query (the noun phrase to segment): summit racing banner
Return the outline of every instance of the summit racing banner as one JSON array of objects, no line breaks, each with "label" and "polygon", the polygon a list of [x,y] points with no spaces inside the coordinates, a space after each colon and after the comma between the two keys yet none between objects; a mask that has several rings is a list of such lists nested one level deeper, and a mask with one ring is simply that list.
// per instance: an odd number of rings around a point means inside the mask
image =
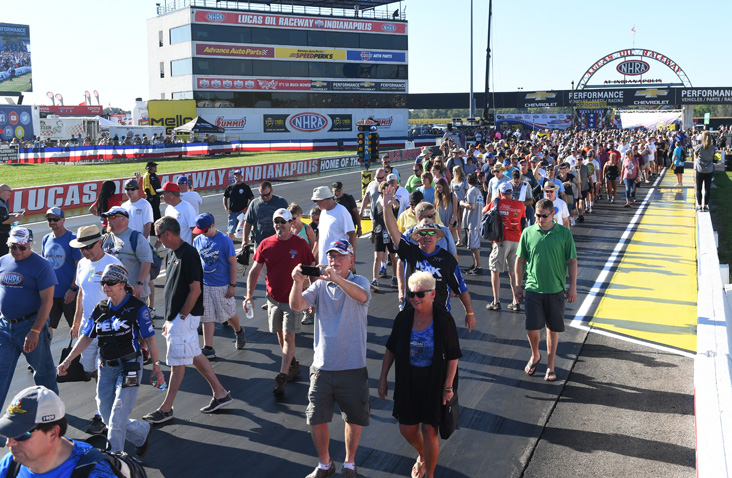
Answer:
[{"label": "summit racing banner", "polygon": [[215,10],[194,10],[193,23],[211,23],[268,27],[275,27],[293,29],[322,30],[392,34],[407,34],[406,24],[402,22],[394,22],[374,21],[357,18],[314,17],[297,15],[284,15],[257,13],[244,13]]}]

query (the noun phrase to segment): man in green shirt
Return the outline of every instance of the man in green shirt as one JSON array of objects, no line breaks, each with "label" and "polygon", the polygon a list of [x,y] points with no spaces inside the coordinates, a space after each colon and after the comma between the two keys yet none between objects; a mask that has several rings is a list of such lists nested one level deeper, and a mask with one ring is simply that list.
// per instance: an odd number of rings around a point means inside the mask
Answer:
[{"label": "man in green shirt", "polygon": [[[518,300],[523,300],[524,294],[521,283],[525,270],[527,274],[525,286],[526,329],[531,348],[532,355],[525,368],[526,375],[533,375],[540,360],[539,346],[542,330],[546,325],[548,359],[545,380],[550,381],[556,380],[554,364],[558,342],[558,333],[564,331],[564,322],[565,300],[570,303],[576,301],[577,255],[572,235],[569,229],[553,222],[554,206],[547,198],[537,202],[536,223],[523,231],[519,243],[515,268],[515,288]],[[569,287],[565,294],[566,277],[569,273]]]},{"label": "man in green shirt", "polygon": [[413,175],[409,177],[405,186],[405,187],[410,193],[417,189],[418,187],[422,186],[421,176],[423,172],[423,166],[419,163],[415,163],[413,166]]}]

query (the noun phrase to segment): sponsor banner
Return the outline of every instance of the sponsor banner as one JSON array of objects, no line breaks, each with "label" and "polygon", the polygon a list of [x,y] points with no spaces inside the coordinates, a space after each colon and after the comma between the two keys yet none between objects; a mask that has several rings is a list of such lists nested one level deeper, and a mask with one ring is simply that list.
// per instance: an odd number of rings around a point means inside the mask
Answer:
[{"label": "sponsor banner", "polygon": [[173,134],[173,129],[191,121],[196,118],[196,100],[150,100],[148,103],[149,125],[154,126],[165,126],[167,135]]},{"label": "sponsor banner", "polygon": [[79,119],[46,118],[46,119],[39,119],[40,126],[39,137],[44,140],[47,139],[70,139],[72,135],[76,138],[84,132],[84,127],[83,120]]},{"label": "sponsor banner", "polygon": [[41,114],[53,114],[63,116],[95,116],[103,114],[103,106],[52,106],[42,105],[38,107]]},{"label": "sponsor banner", "polygon": [[727,87],[725,88],[679,88],[677,96],[678,100],[678,104],[732,104],[732,87]]},{"label": "sponsor banner", "polygon": [[[270,180],[287,179],[298,176],[318,174],[320,159],[303,160],[256,165],[238,166],[209,170],[184,172],[167,175],[163,174],[159,175],[162,183],[169,181],[177,181],[178,177],[185,175],[192,181],[193,188],[197,190],[221,189],[229,185],[235,169],[241,169],[244,177],[244,182],[258,182],[266,179]],[[59,207],[64,209],[89,206],[97,199],[103,180],[79,183],[14,189],[9,205],[11,211],[26,209],[28,215],[42,212],[52,207]],[[123,184],[126,178],[114,179],[118,194],[123,190]]]},{"label": "sponsor banner", "polygon": [[263,117],[263,133],[290,133],[286,126],[289,115],[285,114],[264,114]]},{"label": "sponsor banner", "polygon": [[15,137],[19,140],[33,140],[34,132],[32,117],[32,106],[10,105],[6,106],[0,106],[0,139],[3,141],[12,141]]},{"label": "sponsor banner", "polygon": [[13,163],[18,161],[19,157],[19,148],[15,147],[0,147],[0,162],[4,163],[8,162]]},{"label": "sponsor banner", "polygon": [[331,126],[328,132],[349,132],[353,130],[353,123],[351,114],[329,114],[328,117],[330,118]]},{"label": "sponsor banner", "polygon": [[196,81],[197,89],[202,90],[279,90],[277,91],[292,90],[298,91],[307,90],[311,90],[311,80],[305,79],[271,79],[253,78],[241,79],[221,78],[199,77]]},{"label": "sponsor banner", "polygon": [[367,33],[406,34],[406,23],[363,20],[362,19],[344,18],[340,19],[331,17],[326,18],[295,15],[284,15],[257,13],[244,13],[213,10],[195,10],[193,21],[195,23],[223,24],[268,27],[277,27],[291,29],[326,30]]},{"label": "sponsor banner", "polygon": [[219,127],[225,128],[228,134],[244,132],[247,124],[247,115],[242,115],[235,117],[227,117],[222,114],[216,117],[212,123]]},{"label": "sponsor banner", "polygon": [[325,172],[343,169],[346,169],[358,167],[362,164],[359,161],[357,156],[348,156],[346,157],[342,157],[322,158],[320,161],[320,172]]},{"label": "sponsor banner", "polygon": [[207,43],[197,43],[195,46],[195,56],[217,56],[239,58],[273,58],[275,47],[264,47],[259,45],[225,44],[215,43],[217,44]]},{"label": "sponsor banner", "polygon": [[220,77],[198,76],[195,79],[196,90],[239,90],[244,91],[248,90],[265,91],[323,91],[346,92],[406,92],[408,83],[397,81],[384,81],[380,82],[368,81],[326,81],[294,78],[288,79],[240,77]]},{"label": "sponsor banner", "polygon": [[276,48],[275,53],[275,58],[286,59],[320,60],[346,60],[346,50],[318,49],[296,48]]},{"label": "sponsor banner", "polygon": [[406,63],[406,52],[390,52],[366,50],[347,50],[347,61],[380,62],[391,62]]},{"label": "sponsor banner", "polygon": [[364,119],[372,122],[367,124],[374,124],[381,130],[387,129],[391,129],[393,125],[396,127],[400,120],[393,115],[384,116],[386,115],[371,115]]}]

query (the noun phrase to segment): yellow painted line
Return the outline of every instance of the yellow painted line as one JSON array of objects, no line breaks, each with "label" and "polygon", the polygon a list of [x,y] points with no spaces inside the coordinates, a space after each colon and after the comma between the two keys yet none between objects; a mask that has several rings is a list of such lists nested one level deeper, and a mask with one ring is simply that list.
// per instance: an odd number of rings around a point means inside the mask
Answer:
[{"label": "yellow painted line", "polygon": [[[685,175],[683,188],[675,186],[677,177],[669,170],[654,193],[644,214],[609,285],[606,289],[590,324],[596,328],[654,343],[688,351],[696,352],[697,295],[695,223],[693,176],[689,174]],[[643,189],[638,189],[638,197],[642,197]]]}]

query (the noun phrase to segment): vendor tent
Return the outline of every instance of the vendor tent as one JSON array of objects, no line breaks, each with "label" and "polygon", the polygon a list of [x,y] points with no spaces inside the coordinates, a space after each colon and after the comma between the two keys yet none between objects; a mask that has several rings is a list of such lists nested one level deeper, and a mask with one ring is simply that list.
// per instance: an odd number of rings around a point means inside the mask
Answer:
[{"label": "vendor tent", "polygon": [[175,128],[173,131],[177,134],[184,134],[193,132],[199,134],[204,134],[223,133],[225,132],[224,128],[219,127],[212,124],[199,116],[198,115],[195,119],[185,124]]}]

